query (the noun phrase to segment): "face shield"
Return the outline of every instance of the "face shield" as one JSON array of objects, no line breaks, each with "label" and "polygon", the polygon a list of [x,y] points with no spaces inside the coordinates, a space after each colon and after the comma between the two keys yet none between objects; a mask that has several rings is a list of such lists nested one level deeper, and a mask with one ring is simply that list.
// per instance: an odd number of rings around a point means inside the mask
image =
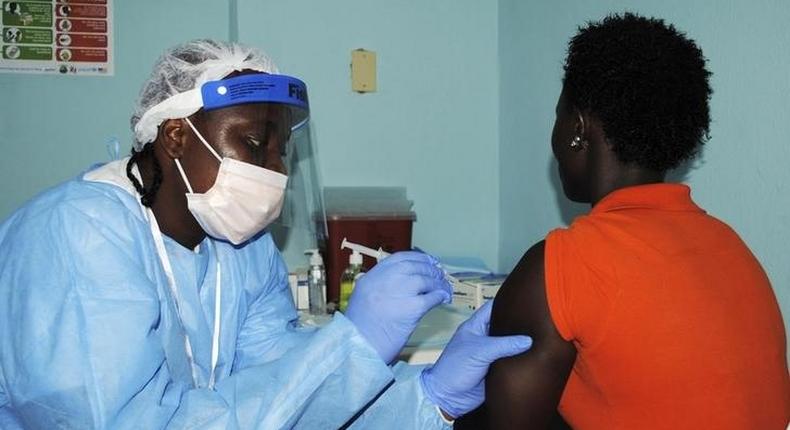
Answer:
[{"label": "face shield", "polygon": [[324,239],[326,235],[326,227],[315,148],[312,143],[309,121],[309,107],[306,85],[299,79],[285,75],[263,74],[249,74],[221,80],[208,82],[201,87],[204,110],[218,109],[244,103],[275,103],[288,107],[291,114],[291,137],[285,148],[283,160],[289,176],[281,215],[272,228],[282,248],[288,242],[303,249],[301,243],[307,248],[316,246],[316,242]]},{"label": "face shield", "polygon": [[280,248],[297,246],[302,249],[313,248],[326,237],[326,226],[315,149],[312,143],[309,121],[309,107],[306,84],[300,80],[287,75],[263,73],[253,73],[223,79],[208,81],[199,87],[173,96],[144,113],[136,127],[136,131],[149,129],[154,122],[159,123],[163,117],[174,118],[176,112],[183,112],[185,117],[202,108],[207,111],[243,104],[256,103],[271,103],[287,107],[290,112],[291,136],[284,149],[283,162],[287,170],[288,180],[281,214],[277,221],[268,228],[274,234]]},{"label": "face shield", "polygon": [[309,120],[292,131],[291,137],[286,149],[285,161],[289,174],[284,203],[280,217],[270,229],[281,250],[287,248],[295,255],[285,255],[296,262],[303,257],[303,250],[319,247],[319,244],[326,240],[327,230],[326,219],[319,172],[316,149],[313,144],[312,133]]}]

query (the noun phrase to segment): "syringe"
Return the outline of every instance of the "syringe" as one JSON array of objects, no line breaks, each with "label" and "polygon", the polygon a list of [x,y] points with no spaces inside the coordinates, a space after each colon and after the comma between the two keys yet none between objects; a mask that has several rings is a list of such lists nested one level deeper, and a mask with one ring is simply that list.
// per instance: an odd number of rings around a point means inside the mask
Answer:
[{"label": "syringe", "polygon": [[358,244],[350,242],[345,238],[344,238],[341,244],[341,249],[346,249],[346,248],[357,251],[361,254],[374,258],[378,261],[390,256],[391,254],[387,252],[380,248],[377,250]]},{"label": "syringe", "polygon": [[[348,241],[345,237],[341,244],[341,249],[347,248],[376,259],[378,261],[390,256],[391,254],[384,251],[380,248],[378,250],[354,243]],[[445,274],[446,279],[452,283],[453,285],[462,282],[442,268]],[[415,250],[422,252],[419,248],[415,248]]]}]

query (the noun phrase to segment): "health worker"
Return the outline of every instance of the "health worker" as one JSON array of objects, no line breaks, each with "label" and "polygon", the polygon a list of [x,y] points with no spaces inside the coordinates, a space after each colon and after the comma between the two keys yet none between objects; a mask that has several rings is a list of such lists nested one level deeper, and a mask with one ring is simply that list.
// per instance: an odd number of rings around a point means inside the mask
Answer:
[{"label": "health worker", "polygon": [[259,51],[237,44],[198,40],[172,48],[161,57],[142,90],[132,121],[135,140],[132,156],[96,167],[33,198],[0,226],[0,428],[223,429],[449,428],[452,421],[483,402],[485,374],[491,361],[525,351],[532,343],[526,336],[488,337],[489,307],[484,307],[461,326],[435,365],[425,368],[392,363],[422,316],[434,306],[450,300],[452,290],[434,256],[413,252],[398,253],[384,260],[359,281],[345,314],[338,313],[320,330],[300,327],[288,284],[285,264],[266,228],[280,215],[285,196],[290,135],[310,117],[305,83],[278,73],[272,61]]}]

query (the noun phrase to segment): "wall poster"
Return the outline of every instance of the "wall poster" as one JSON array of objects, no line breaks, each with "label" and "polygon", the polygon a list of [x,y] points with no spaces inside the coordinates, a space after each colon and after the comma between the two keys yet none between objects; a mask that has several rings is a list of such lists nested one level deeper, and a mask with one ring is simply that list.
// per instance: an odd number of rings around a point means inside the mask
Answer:
[{"label": "wall poster", "polygon": [[56,0],[14,1],[0,0],[2,11],[2,41],[0,54],[0,73],[33,73],[75,75],[102,75],[109,76],[113,74],[112,0]]}]

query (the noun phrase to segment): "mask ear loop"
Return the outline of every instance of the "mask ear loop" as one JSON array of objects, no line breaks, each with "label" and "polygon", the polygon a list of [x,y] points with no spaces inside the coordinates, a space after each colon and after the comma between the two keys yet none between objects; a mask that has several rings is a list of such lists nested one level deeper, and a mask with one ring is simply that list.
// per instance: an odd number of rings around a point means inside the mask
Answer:
[{"label": "mask ear loop", "polygon": [[[215,300],[214,319],[212,338],[211,363],[208,388],[213,390],[216,380],[216,371],[219,355],[219,339],[221,327],[221,267],[219,260],[219,256],[216,250],[216,246],[211,242],[217,259],[216,270]],[[184,118],[190,127],[199,139],[221,164],[223,160],[219,155],[207,142],[201,134],[195,127],[189,118]],[[180,163],[179,159],[175,159],[176,166],[186,185],[189,193],[193,193],[193,190]]]},{"label": "mask ear loop", "polygon": [[223,158],[215,151],[213,147],[211,147],[199,131],[195,127],[188,117],[184,118],[190,127],[199,139],[203,144],[213,155],[221,164]]},{"label": "mask ear loop", "polygon": [[[210,146],[202,135],[195,127],[191,121],[187,116],[185,120],[190,127],[202,143],[212,154],[220,163],[222,163],[222,159],[216,151]],[[178,170],[190,194],[194,193],[192,188],[187,178],[179,159],[175,158],[175,162]]]},{"label": "mask ear loop", "polygon": [[180,159],[174,159],[175,162],[178,170],[190,194],[194,194],[193,190],[187,178],[179,160]]}]

